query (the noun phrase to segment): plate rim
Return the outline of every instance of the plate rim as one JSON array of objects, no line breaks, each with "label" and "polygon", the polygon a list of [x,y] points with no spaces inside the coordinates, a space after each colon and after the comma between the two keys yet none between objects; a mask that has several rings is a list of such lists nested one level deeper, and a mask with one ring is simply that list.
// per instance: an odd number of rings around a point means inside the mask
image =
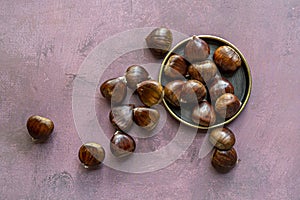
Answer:
[{"label": "plate rim", "polygon": [[[206,130],[215,128],[229,124],[231,122],[239,116],[242,111],[243,111],[249,100],[252,88],[252,80],[251,71],[248,63],[245,57],[239,49],[233,44],[225,39],[218,36],[210,35],[196,35],[198,38],[216,40],[225,44],[233,48],[241,57],[243,61],[246,68],[247,74],[247,76],[249,80],[248,90],[244,102],[242,102],[242,105],[238,112],[235,115],[221,123],[206,127],[207,126],[202,126],[194,124],[191,123],[184,120],[176,115],[169,106],[165,100],[165,98],[162,100],[165,107],[172,116],[173,117],[180,122],[191,127],[199,129]],[[193,35],[177,43],[168,53],[163,60],[161,64],[159,75],[158,79],[159,83],[162,83],[162,78],[164,66],[171,54],[180,46],[188,41],[192,39]]]}]

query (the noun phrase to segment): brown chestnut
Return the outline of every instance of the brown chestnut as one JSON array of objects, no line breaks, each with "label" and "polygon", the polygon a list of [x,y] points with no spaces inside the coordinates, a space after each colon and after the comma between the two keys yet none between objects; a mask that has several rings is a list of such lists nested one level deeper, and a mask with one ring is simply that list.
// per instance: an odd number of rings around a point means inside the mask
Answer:
[{"label": "brown chestnut", "polygon": [[203,60],[207,59],[210,53],[210,48],[208,44],[205,41],[194,35],[187,43],[184,50],[184,54],[186,59],[191,63],[199,61],[203,61]]},{"label": "brown chestnut", "polygon": [[185,81],[179,80],[174,80],[176,81],[172,81],[166,84],[164,88],[164,96],[165,100],[171,104],[171,105],[176,107],[180,107],[180,97],[183,85],[185,84]]},{"label": "brown chestnut", "polygon": [[205,84],[215,76],[218,70],[217,67],[213,61],[209,60],[205,60],[205,61],[194,63],[188,67],[188,72],[192,79],[194,79],[198,80],[204,84]]},{"label": "brown chestnut", "polygon": [[137,86],[137,84],[142,82],[143,81],[148,80],[150,79],[149,75],[147,71],[144,67],[137,65],[133,65],[129,67],[128,67],[125,73],[125,77],[127,84],[127,86],[131,89],[135,90]]},{"label": "brown chestnut", "polygon": [[214,168],[219,172],[222,173],[226,173],[230,171],[230,170],[234,168],[237,162],[237,154],[235,149],[234,148],[230,148],[232,149],[226,151],[215,149],[215,150],[212,157],[211,163]]},{"label": "brown chestnut", "polygon": [[158,82],[154,80],[147,80],[142,82],[137,85],[137,93],[142,103],[147,106],[150,107],[154,105],[158,104],[162,101],[164,94],[163,88],[161,84]]},{"label": "brown chestnut", "polygon": [[181,79],[185,77],[187,73],[188,66],[185,60],[182,56],[178,55],[172,55],[168,60],[164,68],[164,74],[168,77],[174,79]]},{"label": "brown chestnut", "polygon": [[235,136],[231,130],[227,128],[223,127],[221,128],[216,128],[212,130],[209,136],[209,140],[217,149],[222,150],[228,150],[232,148],[234,146],[235,142]]},{"label": "brown chestnut", "polygon": [[129,135],[121,131],[116,131],[112,137],[110,141],[110,149],[113,155],[117,157],[123,157],[127,156],[131,154],[135,151],[136,145],[136,144],[133,138]]},{"label": "brown chestnut", "polygon": [[112,104],[120,104],[125,98],[127,94],[127,89],[124,77],[119,77],[117,78],[113,78],[108,80],[101,84],[100,89],[102,96],[111,101]]},{"label": "brown chestnut", "polygon": [[229,118],[236,114],[240,108],[241,104],[240,99],[239,101],[238,97],[233,94],[229,93],[225,93],[216,100],[215,107],[215,111],[223,118]]},{"label": "brown chestnut", "polygon": [[95,143],[86,143],[80,147],[78,155],[79,159],[85,168],[95,168],[99,166],[104,160],[105,156],[105,151],[103,147],[99,144]]},{"label": "brown chestnut", "polygon": [[216,115],[212,105],[207,101],[203,101],[193,109],[192,116],[192,121],[199,125],[208,127],[209,126],[214,124],[216,120]]},{"label": "brown chestnut", "polygon": [[234,88],[233,86],[227,79],[223,78],[218,78],[212,82],[209,88],[209,93],[211,101],[216,101],[217,98],[226,93],[230,93],[234,94]]},{"label": "brown chestnut", "polygon": [[228,46],[221,46],[217,48],[213,55],[213,59],[216,64],[221,72],[227,72],[231,73],[237,70],[241,65],[241,58],[240,56],[232,47]]},{"label": "brown chestnut", "polygon": [[117,130],[128,131],[131,127],[133,123],[132,115],[132,111],[134,107],[135,106],[131,104],[129,105],[125,105],[113,107],[109,115],[110,122],[112,123],[112,124]]},{"label": "brown chestnut", "polygon": [[28,132],[35,142],[42,142],[48,139],[54,129],[54,125],[53,121],[47,118],[36,115],[29,117],[29,119],[27,121],[27,128]]},{"label": "brown chestnut", "polygon": [[197,103],[201,101],[205,98],[206,94],[206,89],[204,85],[199,81],[195,80],[189,80],[183,85],[180,97],[180,102],[183,103]]},{"label": "brown chestnut", "polygon": [[145,38],[148,47],[151,51],[154,56],[158,58],[163,58],[169,51],[172,45],[173,37],[172,38],[172,33],[169,29],[165,28],[156,28],[148,35],[146,39]]},{"label": "brown chestnut", "polygon": [[141,127],[149,131],[153,130],[157,125],[159,121],[160,116],[159,112],[155,109],[143,107],[137,107],[133,109],[133,119],[136,124]]}]

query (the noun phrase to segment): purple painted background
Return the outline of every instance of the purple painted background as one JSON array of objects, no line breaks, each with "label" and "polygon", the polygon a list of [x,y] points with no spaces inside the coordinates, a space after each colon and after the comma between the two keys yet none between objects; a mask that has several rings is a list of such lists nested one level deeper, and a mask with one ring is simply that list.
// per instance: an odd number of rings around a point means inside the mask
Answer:
[{"label": "purple painted background", "polygon": [[[26,0],[6,1],[2,0],[0,4],[0,133],[0,199],[250,199],[287,199],[296,200],[300,198],[300,153],[299,99],[300,5],[299,0],[288,0],[242,1],[238,0],[170,1],[137,1],[133,0],[107,1],[96,0],[92,1],[40,1]],[[89,171],[82,168],[77,157],[77,151],[82,143],[77,134],[72,113],[72,82],[77,71],[85,58],[97,44],[115,34],[134,28],[150,27],[148,26],[165,26],[188,35],[199,34],[210,34],[220,36],[235,44],[245,56],[251,68],[253,80],[253,88],[249,102],[242,114],[228,127],[236,133],[237,141],[236,148],[241,161],[235,169],[226,175],[217,174],[210,164],[210,156],[200,161],[196,157],[204,137],[200,132],[190,147],[175,163],[158,171],[142,174],[132,174],[120,172],[104,166],[99,170]],[[26,120],[32,113],[47,116],[55,121],[55,134],[46,144],[33,144],[25,129]],[[131,64],[140,62],[144,59],[133,55],[125,61],[112,63],[123,71]],[[175,128],[178,123],[169,116],[166,126]],[[103,112],[99,117],[99,122],[108,123],[107,113]],[[148,52],[142,52],[144,57],[152,57]],[[106,130],[112,134],[114,130],[109,126]],[[150,144],[148,150],[156,146],[155,142]],[[115,75],[119,75],[120,71],[115,70]],[[165,140],[157,143],[164,144]]]}]

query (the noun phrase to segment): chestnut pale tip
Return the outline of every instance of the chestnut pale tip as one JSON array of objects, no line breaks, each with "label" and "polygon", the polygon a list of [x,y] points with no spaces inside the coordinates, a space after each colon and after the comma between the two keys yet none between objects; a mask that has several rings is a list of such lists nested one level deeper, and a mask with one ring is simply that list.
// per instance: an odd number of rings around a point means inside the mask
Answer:
[{"label": "chestnut pale tip", "polygon": [[84,167],[84,168],[89,169],[95,169],[99,167],[102,163],[105,158],[105,151],[103,147],[99,144],[93,142],[89,142],[82,145],[79,150],[78,155],[79,159]]}]

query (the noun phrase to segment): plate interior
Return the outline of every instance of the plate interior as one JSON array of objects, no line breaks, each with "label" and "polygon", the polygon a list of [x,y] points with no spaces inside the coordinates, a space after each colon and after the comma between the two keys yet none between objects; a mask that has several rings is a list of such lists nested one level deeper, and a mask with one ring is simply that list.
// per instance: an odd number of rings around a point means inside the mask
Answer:
[{"label": "plate interior", "polygon": [[[244,104],[246,104],[250,93],[251,87],[251,77],[249,68],[244,57],[241,53],[235,46],[223,39],[217,37],[211,36],[197,36],[207,42],[210,47],[210,54],[208,59],[213,60],[213,54],[219,46],[227,45],[232,47],[239,54],[242,59],[242,65],[237,71],[232,74],[222,74],[222,77],[226,78],[227,80],[231,82],[234,87],[234,94],[239,98],[242,103],[240,110],[244,109]],[[224,119],[218,119],[214,125],[210,127],[204,127],[194,123],[191,119],[190,113],[177,108],[173,106],[166,101],[164,101],[165,105],[170,113],[176,118],[181,121],[188,125],[202,129],[212,128],[228,123],[234,119],[241,112],[239,112],[231,118],[224,121]],[[163,74],[163,69],[169,57],[174,54],[184,55],[184,48],[189,39],[186,39],[174,47],[169,53],[163,61],[159,77],[159,80],[164,87],[171,80]],[[209,96],[205,97],[209,100]]]}]

